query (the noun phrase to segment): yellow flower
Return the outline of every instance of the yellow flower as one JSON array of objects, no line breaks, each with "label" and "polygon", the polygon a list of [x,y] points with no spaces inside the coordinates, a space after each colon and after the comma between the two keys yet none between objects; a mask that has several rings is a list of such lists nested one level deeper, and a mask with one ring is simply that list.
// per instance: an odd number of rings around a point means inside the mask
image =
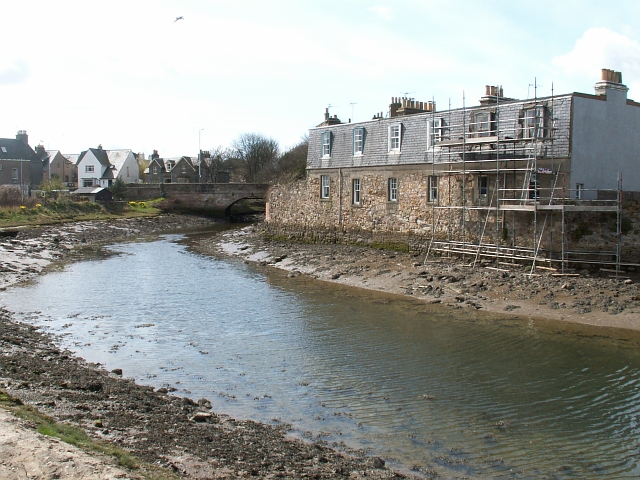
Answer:
[{"label": "yellow flower", "polygon": [[131,201],[130,200],[129,205],[136,205],[136,202],[135,201]]},{"label": "yellow flower", "polygon": [[20,206],[21,211],[22,210],[26,209],[26,206]]},{"label": "yellow flower", "polygon": [[38,203],[37,205],[36,203],[36,207],[38,208],[42,206],[42,205]]}]

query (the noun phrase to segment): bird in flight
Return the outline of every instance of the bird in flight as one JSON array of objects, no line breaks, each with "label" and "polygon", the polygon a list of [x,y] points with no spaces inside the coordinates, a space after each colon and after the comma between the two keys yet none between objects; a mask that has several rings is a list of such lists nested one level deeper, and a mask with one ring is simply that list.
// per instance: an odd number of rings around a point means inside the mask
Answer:
[{"label": "bird in flight", "polygon": [[176,17],[176,20],[175,18],[174,23],[180,20],[184,20],[184,17],[182,16],[178,16],[180,17]]}]

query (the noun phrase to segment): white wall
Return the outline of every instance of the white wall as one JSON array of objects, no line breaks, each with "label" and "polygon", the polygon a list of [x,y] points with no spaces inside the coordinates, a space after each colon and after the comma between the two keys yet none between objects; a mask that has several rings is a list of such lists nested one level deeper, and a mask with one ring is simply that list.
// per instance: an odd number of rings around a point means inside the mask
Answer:
[{"label": "white wall", "polygon": [[[78,165],[78,187],[83,187],[85,179],[92,179],[94,184],[99,184],[98,181],[102,175],[105,168],[96,158],[91,151],[88,150]],[[93,172],[86,172],[86,166],[93,166]],[[107,186],[101,184],[99,186]]]},{"label": "white wall", "polygon": [[[640,191],[640,106],[628,105],[626,91],[607,89],[606,100],[573,96],[572,141],[570,188],[575,189],[577,184],[583,184],[585,189],[617,189],[618,170],[622,172],[624,191]],[[588,192],[583,198],[595,198],[595,193]]]}]

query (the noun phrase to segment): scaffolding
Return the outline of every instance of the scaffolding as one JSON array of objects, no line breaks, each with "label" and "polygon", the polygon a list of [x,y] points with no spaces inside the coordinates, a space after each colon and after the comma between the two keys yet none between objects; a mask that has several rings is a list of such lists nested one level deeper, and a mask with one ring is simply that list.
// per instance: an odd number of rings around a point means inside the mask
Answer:
[{"label": "scaffolding", "polygon": [[[432,216],[431,238],[427,246],[426,262],[431,255],[471,257],[473,261],[470,266],[475,267],[480,258],[501,265],[517,263],[531,265],[530,275],[537,269],[552,270],[564,275],[575,264],[590,265],[619,275],[623,266],[630,265],[621,262],[622,198],[622,173],[618,172],[617,189],[590,191],[576,185],[576,189],[566,188],[568,154],[559,156],[554,144],[567,126],[559,126],[555,111],[558,100],[551,88],[551,96],[540,99],[537,94],[538,86],[534,84],[534,99],[523,101],[504,99],[501,86],[487,86],[486,102],[479,107],[467,108],[464,92],[462,109],[452,110],[449,100],[449,111],[436,113],[435,106],[429,116],[428,131],[429,141],[424,160],[431,163],[431,176],[437,179],[437,188],[447,188],[447,197],[438,195],[431,204]],[[615,249],[606,250],[569,249],[568,234],[571,213],[606,213],[615,217],[616,235]],[[531,237],[527,241],[516,233],[517,217],[521,225],[523,219],[530,218]],[[560,241],[554,241],[554,222],[560,221]],[[470,231],[468,224],[472,213],[475,218],[475,232]],[[452,191],[456,183],[461,183],[459,200]],[[429,179],[427,198],[433,200],[432,184]],[[438,229],[446,225],[446,236]],[[510,107],[510,115],[500,115]],[[514,104],[520,114],[514,116]],[[492,220],[494,229],[487,228]],[[477,225],[482,224],[479,235]]]}]

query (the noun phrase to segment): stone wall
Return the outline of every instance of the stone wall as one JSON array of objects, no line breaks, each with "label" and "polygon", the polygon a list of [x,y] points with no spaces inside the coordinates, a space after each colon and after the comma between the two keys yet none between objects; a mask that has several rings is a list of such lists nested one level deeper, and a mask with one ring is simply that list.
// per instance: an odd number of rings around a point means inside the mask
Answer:
[{"label": "stone wall", "polygon": [[[438,176],[438,203],[429,202],[429,172],[414,170],[374,170],[369,168],[315,172],[310,173],[307,179],[293,184],[275,186],[269,195],[268,204],[267,233],[273,236],[317,243],[347,243],[378,246],[425,252],[432,240],[449,240],[476,243],[500,244],[505,247],[516,246],[534,249],[542,231],[539,256],[559,258],[562,250],[562,216],[560,212],[550,213],[539,211],[535,217],[532,211],[501,211],[496,222],[495,212],[481,207],[491,204],[495,177],[489,176],[489,188],[486,200],[478,195],[477,176],[457,174]],[[615,212],[593,213],[576,212],[565,214],[565,250],[615,251],[616,235]],[[636,232],[622,235],[623,261],[638,261],[640,220],[630,213],[624,214],[631,219]],[[330,176],[330,194],[328,199],[320,199],[321,174]],[[388,182],[390,177],[397,179],[398,191],[397,201],[388,201]],[[353,205],[353,181],[356,177],[360,180],[361,196],[359,205]],[[461,207],[463,179],[466,192],[464,226],[461,208],[441,208],[450,205]],[[522,177],[515,176],[506,185],[522,185]]]}]

